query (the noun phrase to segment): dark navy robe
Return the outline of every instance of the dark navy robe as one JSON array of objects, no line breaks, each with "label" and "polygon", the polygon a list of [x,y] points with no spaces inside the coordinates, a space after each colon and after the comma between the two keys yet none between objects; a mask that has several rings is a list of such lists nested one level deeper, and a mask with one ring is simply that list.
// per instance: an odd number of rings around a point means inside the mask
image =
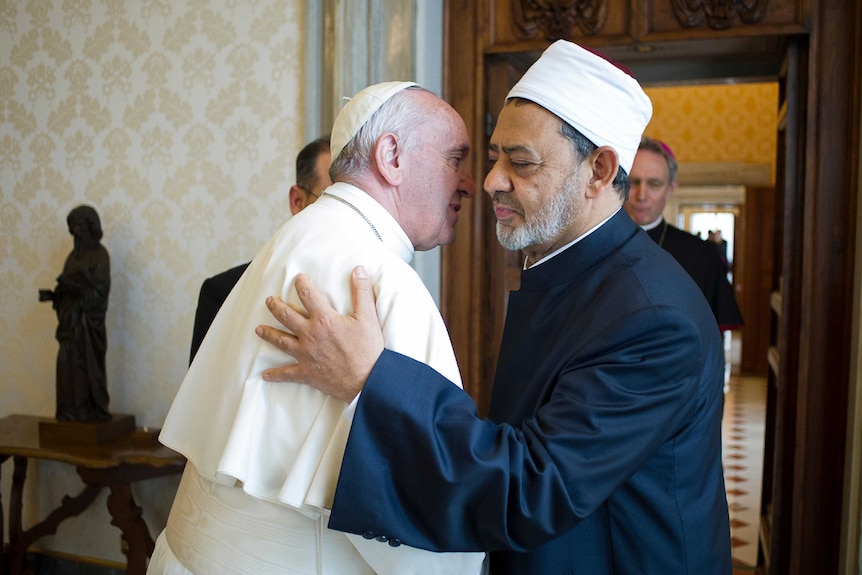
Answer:
[{"label": "dark navy robe", "polygon": [[729,575],[731,571],[730,534],[721,460],[721,416],[724,357],[716,322],[698,289],[684,271],[621,211],[595,232],[543,264],[522,272],[521,290],[511,293],[488,420],[479,418],[471,398],[425,365],[386,350],[377,362],[358,401],[328,526],[394,545],[402,543],[438,551],[491,550],[492,575],[619,574]]}]

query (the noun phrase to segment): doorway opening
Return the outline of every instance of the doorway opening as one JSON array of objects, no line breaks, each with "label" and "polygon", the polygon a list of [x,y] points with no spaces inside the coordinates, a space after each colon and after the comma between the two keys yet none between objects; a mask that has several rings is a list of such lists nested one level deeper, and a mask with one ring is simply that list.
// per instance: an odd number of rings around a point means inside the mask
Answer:
[{"label": "doorway opening", "polygon": [[713,243],[727,265],[727,273],[729,281],[733,282],[733,269],[736,221],[740,207],[731,205],[724,206],[698,205],[696,206],[682,206],[680,217],[679,226],[702,239]]}]

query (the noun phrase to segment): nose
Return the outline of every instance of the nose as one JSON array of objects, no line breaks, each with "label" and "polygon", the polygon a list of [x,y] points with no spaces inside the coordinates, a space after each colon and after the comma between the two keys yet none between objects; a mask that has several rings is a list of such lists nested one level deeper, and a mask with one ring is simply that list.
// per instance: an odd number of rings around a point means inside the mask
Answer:
[{"label": "nose", "polygon": [[464,176],[462,180],[458,190],[461,195],[468,198],[471,198],[475,196],[475,181],[471,173],[468,172]]},{"label": "nose", "polygon": [[511,192],[512,190],[511,180],[504,173],[499,162],[494,162],[490,170],[484,180],[484,189],[486,193],[493,197],[496,192]]},{"label": "nose", "polygon": [[637,201],[642,201],[645,197],[644,193],[646,189],[646,186],[644,182],[639,180],[630,181],[630,187],[629,196],[632,200]]}]

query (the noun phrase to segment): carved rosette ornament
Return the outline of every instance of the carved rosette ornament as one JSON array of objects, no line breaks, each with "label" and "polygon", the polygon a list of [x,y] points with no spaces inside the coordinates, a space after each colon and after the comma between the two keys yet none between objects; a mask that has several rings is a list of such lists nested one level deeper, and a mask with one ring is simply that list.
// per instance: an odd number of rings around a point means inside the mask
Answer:
[{"label": "carved rosette ornament", "polygon": [[729,29],[733,23],[734,15],[738,15],[741,22],[745,24],[755,24],[763,18],[769,0],[671,0],[675,16],[684,27],[697,27],[702,25],[705,21],[710,28],[717,30]]},{"label": "carved rosette ornament", "polygon": [[542,30],[550,41],[570,37],[572,29],[576,26],[585,35],[595,35],[600,32],[604,24],[607,12],[607,0],[512,0],[513,15],[516,26],[520,35],[525,38],[533,38]]}]

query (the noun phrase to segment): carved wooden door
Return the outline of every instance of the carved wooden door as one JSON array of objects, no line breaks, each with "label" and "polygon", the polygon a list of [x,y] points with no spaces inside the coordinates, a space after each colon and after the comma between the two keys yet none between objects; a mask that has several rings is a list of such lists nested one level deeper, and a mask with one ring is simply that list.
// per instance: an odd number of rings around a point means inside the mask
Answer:
[{"label": "carved wooden door", "polygon": [[768,356],[767,394],[763,477],[761,505],[760,561],[767,573],[782,574],[788,572],[787,558],[790,535],[796,420],[795,411],[797,396],[799,351],[795,334],[799,333],[799,316],[801,285],[800,258],[802,239],[802,213],[804,182],[804,164],[800,150],[805,149],[801,127],[805,125],[805,50],[798,42],[788,47],[785,63],[780,76],[776,186],[775,235],[777,239],[773,257],[773,291],[770,299],[772,315]]}]

